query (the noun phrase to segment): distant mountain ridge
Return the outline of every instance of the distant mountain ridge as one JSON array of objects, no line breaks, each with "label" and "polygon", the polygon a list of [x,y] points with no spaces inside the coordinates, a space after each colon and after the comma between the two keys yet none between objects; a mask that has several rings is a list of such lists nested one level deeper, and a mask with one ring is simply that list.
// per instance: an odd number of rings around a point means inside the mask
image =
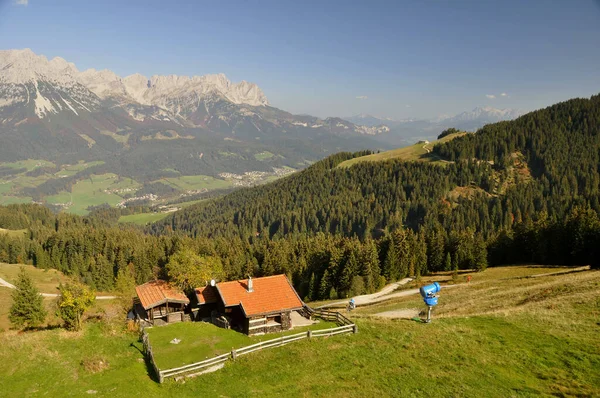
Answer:
[{"label": "distant mountain ridge", "polygon": [[[306,128],[323,129],[338,135],[374,135],[388,132],[387,127],[374,128],[358,125],[336,118],[321,119],[308,116],[298,116],[270,107],[266,95],[256,84],[245,81],[233,83],[223,74],[187,77],[174,75],[146,77],[140,74],[134,74],[123,78],[108,70],[99,71],[92,69],[80,72],[75,65],[59,57],[48,60],[44,55],[37,55],[29,49],[0,51],[0,116],[0,126],[9,128],[12,124],[33,122],[27,116],[43,120],[65,112],[82,118],[84,113],[103,113],[106,118],[115,118],[106,114],[122,111],[119,116],[130,120],[119,122],[126,124],[155,121],[172,123],[185,127],[202,127],[217,131],[234,132],[239,128],[260,132],[266,130],[279,131],[284,134],[290,129]],[[123,127],[117,123],[116,129]]]},{"label": "distant mountain ridge", "polygon": [[451,127],[466,131],[475,131],[488,124],[508,120],[513,120],[525,113],[517,109],[498,109],[490,107],[477,107],[472,110],[463,112],[453,116],[444,115],[431,119],[411,119],[395,120],[387,118],[382,118],[364,114],[344,118],[354,123],[370,126],[376,126],[384,124],[389,127],[389,133],[377,137],[378,140],[387,144],[399,146],[398,142],[404,140],[406,144],[422,139],[433,139],[444,130]]},{"label": "distant mountain ridge", "polygon": [[60,85],[67,85],[71,86],[81,84],[102,99],[111,98],[118,98],[132,100],[144,105],[161,105],[161,98],[168,97],[178,97],[194,95],[199,96],[210,94],[217,94],[236,104],[246,104],[255,106],[268,105],[268,100],[260,88],[255,84],[244,81],[237,83],[230,82],[224,74],[187,77],[174,75],[162,76],[156,75],[148,78],[140,74],[134,74],[123,78],[108,70],[99,71],[92,69],[80,72],[75,65],[59,57],[48,60],[44,55],[37,55],[29,49],[22,50],[8,50],[0,51],[0,64],[1,68],[0,81],[5,84],[22,84],[41,80]]},{"label": "distant mountain ridge", "polygon": [[[500,121],[514,119],[524,114],[523,110],[513,109],[499,109],[491,107],[477,107],[472,110],[460,113],[453,116],[443,115],[439,117],[430,119],[407,119],[397,120],[390,118],[379,117],[367,114],[362,114],[346,117],[344,119],[354,123],[370,126],[375,126],[383,124],[388,125],[392,127],[414,123],[426,123],[434,125],[443,125],[449,127],[463,128],[465,124],[479,128],[488,123],[494,123]],[[458,126],[452,126],[449,124],[455,124]]]},{"label": "distant mountain ridge", "polygon": [[[272,152],[273,146],[287,152],[294,148],[300,161],[304,158],[313,161],[323,157],[317,153],[380,147],[382,143],[360,138],[388,133],[389,129],[385,126],[375,127],[357,125],[338,118],[321,119],[310,116],[298,116],[270,106],[266,95],[256,84],[243,81],[234,84],[223,74],[190,77],[172,75],[146,77],[137,73],[123,78],[108,70],[89,69],[80,73],[75,65],[59,57],[49,59],[28,49],[0,51],[0,135],[3,140],[0,155],[5,161],[31,158],[58,159],[69,161],[118,155],[147,144],[142,142],[165,136],[164,131],[175,131],[166,135],[176,141],[188,136],[188,157],[207,152],[210,148],[204,143],[192,151],[198,141],[205,139],[217,146],[218,141],[241,142],[252,140],[252,146],[271,145],[264,149]],[[163,140],[160,144],[166,149],[175,145],[182,151],[181,145]],[[298,164],[284,155],[272,160],[287,159],[287,165]],[[239,170],[239,161],[232,165]],[[351,138],[352,144],[341,138]],[[291,139],[293,144],[283,144]],[[220,136],[215,142],[214,135]],[[230,158],[223,163],[234,161]]]}]

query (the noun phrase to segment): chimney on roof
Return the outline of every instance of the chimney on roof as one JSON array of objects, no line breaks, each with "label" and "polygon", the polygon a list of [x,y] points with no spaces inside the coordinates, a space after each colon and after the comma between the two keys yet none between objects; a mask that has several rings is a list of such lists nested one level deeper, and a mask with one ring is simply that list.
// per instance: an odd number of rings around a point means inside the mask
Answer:
[{"label": "chimney on roof", "polygon": [[253,292],[253,284],[251,276],[249,276],[247,284],[247,291],[249,292]]}]

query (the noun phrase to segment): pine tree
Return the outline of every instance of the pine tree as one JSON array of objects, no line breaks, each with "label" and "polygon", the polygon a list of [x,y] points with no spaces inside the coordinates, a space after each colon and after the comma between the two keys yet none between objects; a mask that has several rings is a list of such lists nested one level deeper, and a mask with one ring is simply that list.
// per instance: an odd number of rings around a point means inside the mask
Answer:
[{"label": "pine tree", "polygon": [[475,241],[474,248],[474,266],[477,270],[482,271],[486,269],[488,264],[487,259],[487,250],[486,245],[481,236],[478,236]]},{"label": "pine tree", "polygon": [[389,282],[395,280],[395,276],[399,275],[399,262],[398,255],[396,247],[392,238],[390,237],[388,241],[388,248],[384,262],[383,266],[383,270],[382,274]]},{"label": "pine tree", "polygon": [[316,289],[316,279],[314,273],[311,273],[308,290],[307,296],[307,300],[306,301],[314,300],[315,299]]},{"label": "pine tree", "polygon": [[329,290],[330,286],[329,281],[329,273],[326,269],[321,279],[319,291],[319,297],[320,299],[324,299],[328,298]]},{"label": "pine tree", "polygon": [[47,313],[43,305],[43,298],[25,271],[24,267],[21,267],[16,284],[15,285],[16,289],[12,294],[13,303],[9,312],[9,319],[13,325],[19,328],[26,327],[33,327],[41,325],[44,321]]},{"label": "pine tree", "polygon": [[450,271],[452,268],[452,263],[451,254],[448,252],[446,255],[444,270],[446,271]]}]

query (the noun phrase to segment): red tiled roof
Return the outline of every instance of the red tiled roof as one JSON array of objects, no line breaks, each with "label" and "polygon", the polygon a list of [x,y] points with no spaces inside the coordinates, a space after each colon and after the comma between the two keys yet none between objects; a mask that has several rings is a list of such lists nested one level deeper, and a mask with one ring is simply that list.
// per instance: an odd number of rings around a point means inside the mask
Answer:
[{"label": "red tiled roof", "polygon": [[142,305],[146,310],[169,301],[170,302],[176,302],[188,304],[189,300],[185,295],[185,294],[178,289],[170,285],[165,281],[159,280],[155,280],[136,287],[136,293]]},{"label": "red tiled roof", "polygon": [[217,289],[212,286],[208,286],[204,287],[195,289],[195,293],[198,300],[199,304],[206,304],[215,303],[219,300]]},{"label": "red tiled roof", "polygon": [[257,278],[252,279],[253,285],[253,292],[247,292],[247,279],[236,281],[218,283],[217,288],[225,306],[241,305],[246,315],[251,316],[285,310],[289,310],[301,308],[303,304],[293,287],[285,275],[277,275],[273,276]]}]

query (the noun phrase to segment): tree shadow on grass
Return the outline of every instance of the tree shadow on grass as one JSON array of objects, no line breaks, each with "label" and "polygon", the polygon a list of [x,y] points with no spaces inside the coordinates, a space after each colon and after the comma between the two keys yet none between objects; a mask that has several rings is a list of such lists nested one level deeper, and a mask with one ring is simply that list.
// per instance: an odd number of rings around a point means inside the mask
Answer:
[{"label": "tree shadow on grass", "polygon": [[144,353],[142,344],[140,343],[132,343],[134,342],[130,343],[130,347],[132,347],[139,352],[142,356],[143,357],[146,368],[147,374],[153,382],[159,383],[159,378],[155,371],[154,367],[150,360],[150,358]]},{"label": "tree shadow on grass", "polygon": [[51,330],[62,328],[62,324],[48,324],[50,325],[40,326],[35,326],[27,327],[21,330],[21,332],[27,333],[29,332],[33,332]]}]

